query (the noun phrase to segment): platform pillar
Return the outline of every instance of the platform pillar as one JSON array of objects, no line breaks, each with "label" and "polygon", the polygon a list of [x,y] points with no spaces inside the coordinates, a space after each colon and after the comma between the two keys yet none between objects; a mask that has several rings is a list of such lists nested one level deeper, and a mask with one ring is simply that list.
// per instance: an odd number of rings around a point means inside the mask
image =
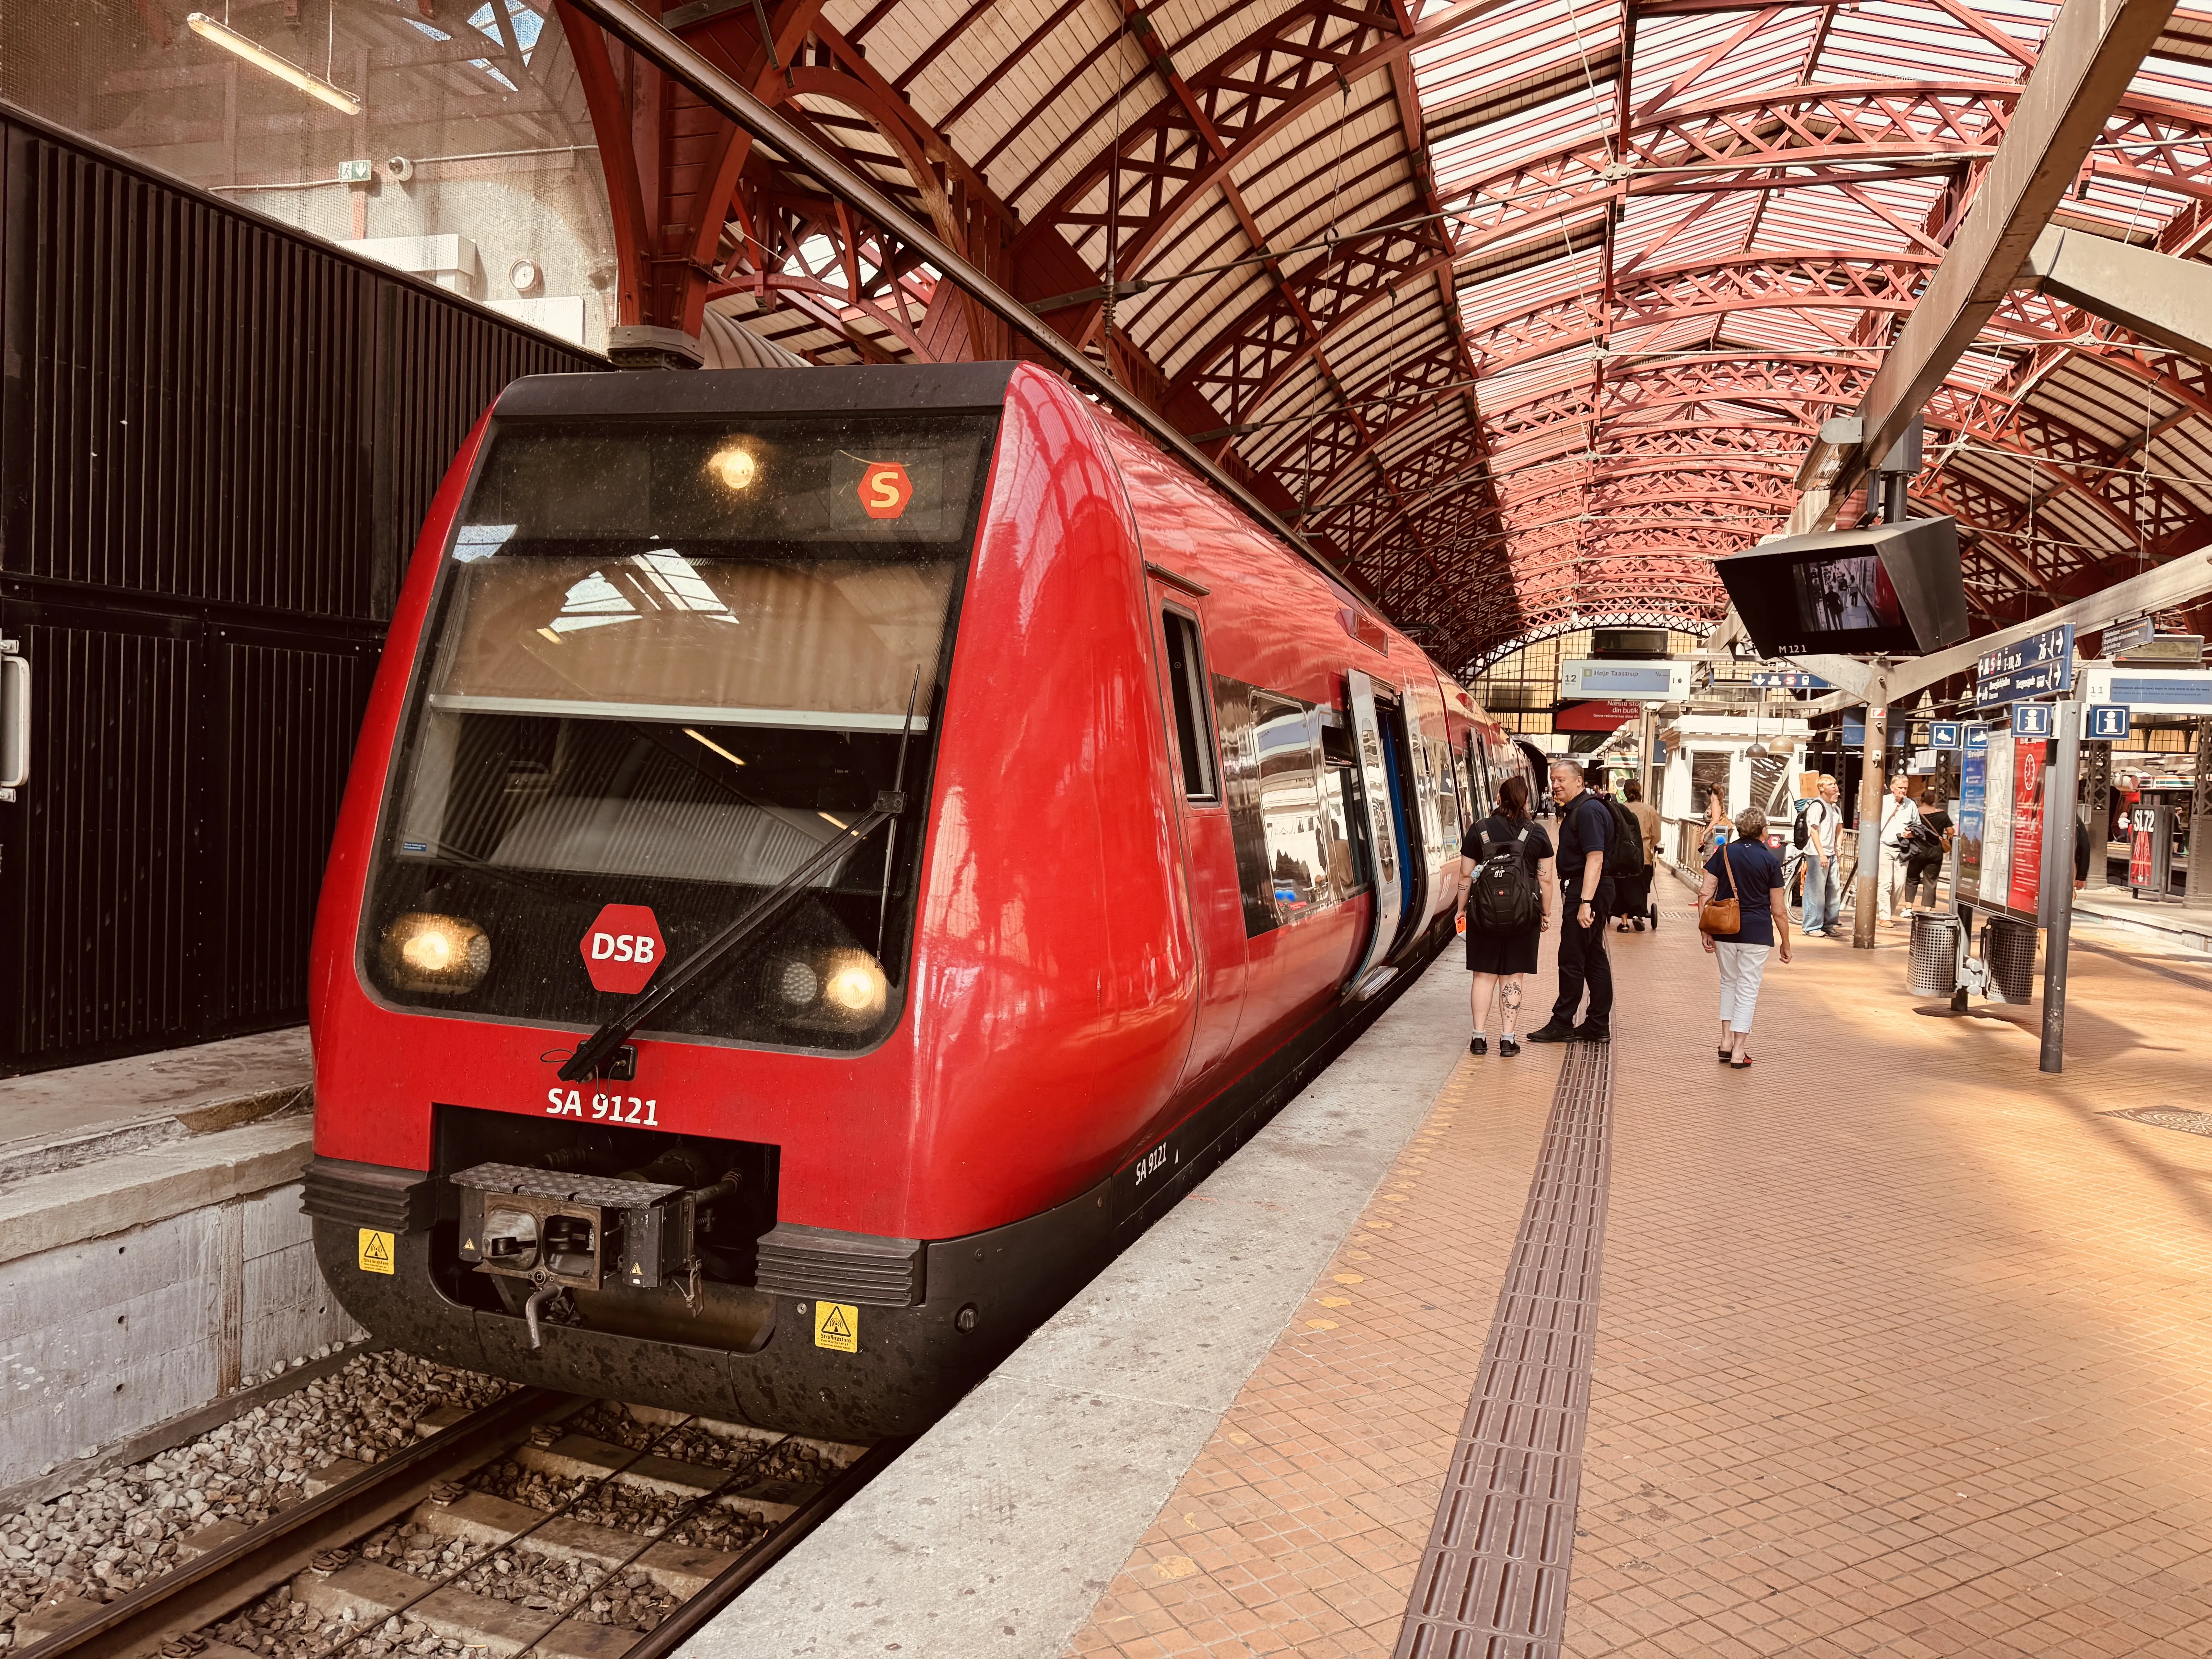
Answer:
[{"label": "platform pillar", "polygon": [[2195,752],[2190,834],[2190,864],[2185,876],[2185,907],[2201,909],[2212,908],[2212,856],[2208,856],[2205,828],[2212,813],[2212,720],[2200,719],[2193,722]]},{"label": "platform pillar", "polygon": [[1857,868],[1854,883],[1855,908],[1851,945],[1857,949],[1874,949],[1880,899],[1880,834],[1887,775],[1887,706],[1869,705],[1866,709],[1856,842]]}]

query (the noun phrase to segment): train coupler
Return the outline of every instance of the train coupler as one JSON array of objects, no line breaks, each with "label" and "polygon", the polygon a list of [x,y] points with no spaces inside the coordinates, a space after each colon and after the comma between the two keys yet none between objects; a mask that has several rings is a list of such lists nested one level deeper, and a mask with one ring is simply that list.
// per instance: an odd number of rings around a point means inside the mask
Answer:
[{"label": "train coupler", "polygon": [[533,1288],[526,1309],[536,1347],[538,1307],[562,1290],[653,1289],[690,1282],[696,1262],[702,1210],[737,1190],[730,1179],[702,1188],[628,1178],[583,1176],[502,1164],[483,1164],[451,1176],[460,1194],[460,1259],[483,1273],[528,1281]]}]

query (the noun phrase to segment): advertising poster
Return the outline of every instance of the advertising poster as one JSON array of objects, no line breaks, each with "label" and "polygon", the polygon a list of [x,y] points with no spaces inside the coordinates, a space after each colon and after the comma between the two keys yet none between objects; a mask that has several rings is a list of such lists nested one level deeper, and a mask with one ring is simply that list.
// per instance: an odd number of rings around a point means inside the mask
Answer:
[{"label": "advertising poster", "polygon": [[1987,750],[1982,842],[1978,900],[1985,906],[2000,907],[2009,904],[2013,836],[2014,756],[2017,741],[2008,730],[1990,732]]},{"label": "advertising poster", "polygon": [[1987,758],[1985,749],[1966,751],[1962,757],[1960,802],[1956,810],[1956,833],[1954,838],[1958,852],[1957,897],[1960,902],[1972,902],[1978,896],[1985,814]]},{"label": "advertising poster", "polygon": [[2040,889],[2046,742],[2037,740],[2014,740],[2014,750],[2010,872],[2008,903],[2011,908],[2031,917],[2038,914]]}]

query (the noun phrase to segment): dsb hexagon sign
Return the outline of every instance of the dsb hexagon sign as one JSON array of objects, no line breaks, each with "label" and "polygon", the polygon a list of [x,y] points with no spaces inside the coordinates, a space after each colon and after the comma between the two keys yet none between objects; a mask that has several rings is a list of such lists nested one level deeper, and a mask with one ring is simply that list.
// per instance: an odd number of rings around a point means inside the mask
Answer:
[{"label": "dsb hexagon sign", "polygon": [[658,969],[665,950],[654,914],[649,907],[623,904],[605,905],[580,942],[580,949],[592,983],[599,991],[632,994],[643,989]]},{"label": "dsb hexagon sign", "polygon": [[864,468],[858,489],[859,498],[868,516],[880,520],[900,518],[914,494],[914,486],[902,465],[896,463],[870,463]]}]

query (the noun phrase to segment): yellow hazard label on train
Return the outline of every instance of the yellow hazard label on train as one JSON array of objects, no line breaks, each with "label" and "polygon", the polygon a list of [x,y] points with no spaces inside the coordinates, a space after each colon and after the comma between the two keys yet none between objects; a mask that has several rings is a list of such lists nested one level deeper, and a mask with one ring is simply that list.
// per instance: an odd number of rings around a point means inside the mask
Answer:
[{"label": "yellow hazard label on train", "polygon": [[390,1275],[395,1273],[395,1236],[391,1232],[362,1227],[358,1233],[358,1267],[361,1271]]},{"label": "yellow hazard label on train", "polygon": [[814,1340],[816,1346],[848,1352],[857,1352],[860,1310],[856,1305],[817,1301],[814,1309]]}]

